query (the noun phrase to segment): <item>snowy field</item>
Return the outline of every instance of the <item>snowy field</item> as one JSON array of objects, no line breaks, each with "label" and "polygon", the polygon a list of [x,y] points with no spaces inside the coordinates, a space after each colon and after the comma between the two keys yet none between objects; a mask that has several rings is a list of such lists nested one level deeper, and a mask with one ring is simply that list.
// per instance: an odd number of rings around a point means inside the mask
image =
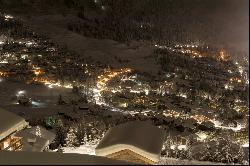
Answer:
[{"label": "snowy field", "polygon": [[[95,155],[95,149],[100,141],[100,139],[96,139],[98,138],[91,140],[89,141],[84,141],[84,144],[83,144],[78,147],[70,147],[72,146],[64,147],[62,149],[64,154],[65,153],[73,153],[82,154]],[[86,138],[84,139],[86,140]]]},{"label": "snowy field", "polygon": [[79,147],[64,147],[63,150],[64,152],[62,153],[75,153],[82,154],[95,155],[95,149],[97,145],[93,144],[84,144],[86,145],[82,145]]}]

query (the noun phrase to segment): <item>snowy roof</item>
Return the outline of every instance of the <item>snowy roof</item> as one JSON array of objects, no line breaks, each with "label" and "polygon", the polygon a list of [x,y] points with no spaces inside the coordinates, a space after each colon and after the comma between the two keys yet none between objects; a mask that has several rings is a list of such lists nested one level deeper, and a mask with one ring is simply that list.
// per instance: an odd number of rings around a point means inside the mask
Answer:
[{"label": "snowy roof", "polygon": [[0,140],[4,139],[6,137],[11,134],[24,128],[29,124],[21,117],[15,114],[0,108]]},{"label": "snowy roof", "polygon": [[36,126],[34,127],[33,127],[29,129],[27,129],[28,133],[29,131],[30,133],[40,137],[44,139],[49,140],[50,143],[55,139],[56,135],[55,133],[54,135],[54,133],[47,130],[43,127],[41,126]]},{"label": "snowy roof", "polygon": [[36,164],[43,165],[127,165],[132,163],[122,161],[109,159],[104,157],[95,156],[79,154],[68,154],[53,152],[16,152],[4,151],[0,151],[0,163],[3,165],[38,165]]},{"label": "snowy roof", "polygon": [[105,156],[111,154],[127,149],[132,151],[145,157],[155,162],[158,162],[163,143],[164,142],[165,134],[164,130],[161,129],[146,122],[136,121],[132,121],[134,122],[130,122],[116,126],[112,128],[106,133],[104,137],[100,142],[96,149],[96,154],[101,156]]},{"label": "snowy roof", "polygon": [[[38,152],[42,152],[49,144],[49,140],[42,138],[31,133],[27,130],[22,130],[15,134],[15,136],[22,137],[22,142],[23,148],[22,146],[22,151],[27,151]],[[35,142],[31,144],[32,143],[29,143],[28,139],[35,139]]]}]

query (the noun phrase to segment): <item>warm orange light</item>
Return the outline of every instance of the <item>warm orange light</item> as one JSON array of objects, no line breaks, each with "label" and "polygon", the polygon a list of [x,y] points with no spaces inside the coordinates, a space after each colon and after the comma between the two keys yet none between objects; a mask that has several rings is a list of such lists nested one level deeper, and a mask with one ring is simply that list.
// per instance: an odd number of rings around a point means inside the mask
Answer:
[{"label": "warm orange light", "polygon": [[207,117],[203,115],[197,115],[193,116],[194,119],[201,123],[202,122],[211,121],[209,120],[212,120]]},{"label": "warm orange light", "polygon": [[45,73],[44,72],[44,71],[40,69],[37,69],[33,70],[34,74],[37,76]]},{"label": "warm orange light", "polygon": [[1,71],[0,72],[0,76],[8,76],[9,74],[7,72]]},{"label": "warm orange light", "polygon": [[37,77],[33,78],[34,83],[35,82],[44,83],[47,84],[45,83],[49,83],[53,82],[45,78],[38,78]]},{"label": "warm orange light", "polygon": [[223,61],[225,61],[229,58],[228,57],[224,50],[221,50],[219,53],[219,59]]}]

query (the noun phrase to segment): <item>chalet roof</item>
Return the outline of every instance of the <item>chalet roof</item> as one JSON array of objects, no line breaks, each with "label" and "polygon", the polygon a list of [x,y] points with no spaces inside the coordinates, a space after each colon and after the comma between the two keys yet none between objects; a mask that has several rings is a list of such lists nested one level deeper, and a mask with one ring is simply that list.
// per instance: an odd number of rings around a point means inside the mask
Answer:
[{"label": "chalet roof", "polygon": [[[41,152],[49,145],[49,140],[43,138],[35,135],[35,134],[30,133],[28,130],[22,130],[15,134],[15,136],[22,137],[22,141],[21,139],[23,145],[22,150],[23,151]],[[29,143],[28,139],[35,139],[34,143]]]},{"label": "chalet roof", "polygon": [[18,131],[26,127],[29,124],[23,118],[13,113],[0,108],[0,140],[4,139],[6,137],[16,131]]},{"label": "chalet roof", "polygon": [[64,153],[48,152],[25,152],[19,151],[21,152],[0,151],[0,163],[4,165],[38,165],[36,164],[45,165],[126,165],[131,164],[131,163],[123,161],[114,160],[103,157],[87,155],[79,154],[68,154]]},{"label": "chalet roof", "polygon": [[128,149],[149,159],[155,162],[158,162],[163,143],[164,142],[165,134],[164,130],[150,124],[151,123],[138,121],[132,121],[134,122],[130,122],[116,126],[112,128],[106,133],[104,137],[100,142],[96,149],[96,154],[101,156],[105,156],[126,149]]},{"label": "chalet roof", "polygon": [[36,126],[29,129],[25,129],[30,133],[33,134],[47,140],[49,140],[50,143],[55,139],[56,135],[55,133],[51,132],[50,131],[45,129],[44,127],[40,126]]}]

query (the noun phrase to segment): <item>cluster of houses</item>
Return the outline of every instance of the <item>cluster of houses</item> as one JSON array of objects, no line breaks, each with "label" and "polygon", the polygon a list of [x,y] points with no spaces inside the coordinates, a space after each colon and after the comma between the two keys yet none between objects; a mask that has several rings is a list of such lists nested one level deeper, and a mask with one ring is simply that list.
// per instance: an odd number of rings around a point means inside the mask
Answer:
[{"label": "cluster of houses", "polygon": [[[114,165],[143,164],[148,165],[159,164],[161,151],[166,137],[164,130],[152,125],[149,121],[133,121],[118,125],[109,129],[97,146],[95,150],[96,155],[70,154],[54,152],[49,151],[48,148],[55,138],[55,134],[40,126],[35,126],[31,127],[23,118],[9,111],[0,108],[0,164],[25,164],[23,165],[38,164],[55,165],[60,164],[73,165],[82,164],[101,165],[105,164]],[[180,162],[177,160],[169,159],[169,163],[176,165]],[[193,164],[210,164],[208,163],[196,162],[192,161]],[[191,163],[190,161],[184,161],[185,164]]]},{"label": "cluster of houses", "polygon": [[28,122],[27,122],[21,117],[13,113],[0,108],[0,150],[17,151],[26,151],[39,152],[46,151],[55,138],[56,135],[53,133],[40,126],[35,126],[31,127]]},{"label": "cluster of houses", "polygon": [[[135,121],[133,122],[125,123],[112,128],[108,131],[104,137],[100,142],[96,148],[96,155],[116,160],[121,160],[133,163],[144,164],[154,164],[158,162],[160,157],[162,146],[164,142],[164,136],[165,132],[161,129],[152,125],[147,122],[143,122]],[[29,123],[27,122],[21,117],[9,111],[0,108],[0,153],[5,154],[5,153],[10,154],[5,151],[17,151],[26,152],[22,154],[31,154],[28,152],[49,152],[49,146],[54,140],[56,135],[53,133],[40,126],[29,126]],[[148,134],[150,132],[153,137],[149,137]],[[35,155],[36,153],[32,154]]]}]

